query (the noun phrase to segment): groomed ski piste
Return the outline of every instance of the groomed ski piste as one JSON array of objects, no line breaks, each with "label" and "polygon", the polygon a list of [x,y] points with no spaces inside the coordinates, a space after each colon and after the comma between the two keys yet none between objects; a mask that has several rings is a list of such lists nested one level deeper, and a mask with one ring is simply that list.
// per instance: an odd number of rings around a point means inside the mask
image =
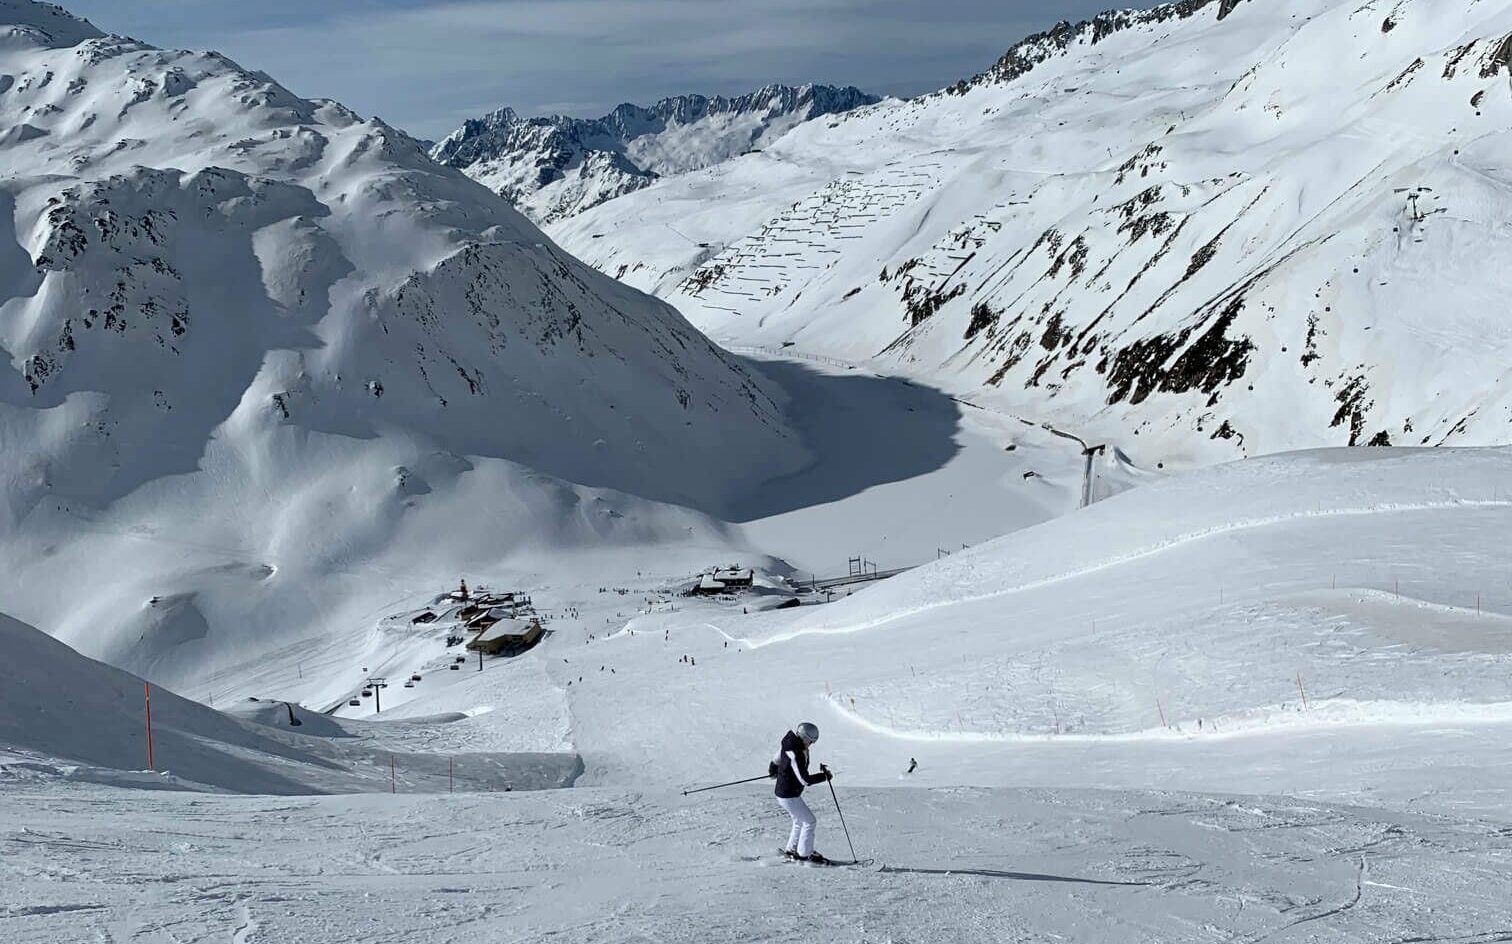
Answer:
[{"label": "groomed ski piste", "polygon": [[[430,162],[404,134],[329,103],[309,102],[217,55],[158,51],[26,0],[0,0],[0,207],[14,218],[0,331],[0,884],[0,943],[663,942],[1459,942],[1512,941],[1512,569],[1512,448],[1317,450],[1193,470],[1185,426],[1161,447],[1099,410],[1110,447],[1084,482],[1082,447],[1044,423],[1036,396],[979,398],[963,385],[895,377],[861,330],[851,345],[844,310],[820,332],[726,325],[722,351],[672,309],[583,267],[486,189]],[[810,869],[775,855],[790,826],[765,780],[691,795],[684,791],[762,775],[783,733],[803,720],[822,730],[813,756],[837,777],[807,792],[829,857],[858,859],[854,868]],[[517,656],[460,652],[451,593],[465,577],[474,593],[524,596],[545,637]],[[1397,55],[1421,9],[1365,5],[1350,24]],[[686,597],[713,569],[753,570],[751,591]],[[1463,403],[1438,359],[1410,393]],[[1506,19],[1482,4],[1443,0],[1421,10],[1472,12],[1477,27]],[[1299,400],[1278,398],[1264,415],[1282,436]],[[1262,8],[1223,1],[1228,30]],[[1476,40],[1475,62],[1499,63],[1508,48]],[[1133,463],[1119,449],[1135,441],[1155,459]]]},{"label": "groomed ski piste", "polygon": [[[278,707],[243,707],[235,719],[164,696],[159,707],[158,775],[139,769],[139,682],[33,635],[36,651],[6,642],[38,684],[0,687],[14,757],[3,767],[4,929],[8,940],[659,940],[1494,941],[1508,933],[1512,739],[1512,594],[1503,550],[1512,519],[1512,450],[1327,450],[1253,460],[1163,479],[927,565],[827,605],[753,613],[748,602],[655,596],[671,575],[650,575],[606,595],[591,585],[550,590],[579,616],[526,655],[446,677],[373,720],[304,714],[318,738],[289,730]],[[863,867],[817,870],[783,863],[772,853],[788,828],[766,782],[684,797],[683,789],[761,774],[780,734],[802,717],[821,725],[814,758],[828,765]],[[807,794],[820,818],[820,851],[850,858],[824,786]],[[58,718],[88,716],[65,738]]]}]

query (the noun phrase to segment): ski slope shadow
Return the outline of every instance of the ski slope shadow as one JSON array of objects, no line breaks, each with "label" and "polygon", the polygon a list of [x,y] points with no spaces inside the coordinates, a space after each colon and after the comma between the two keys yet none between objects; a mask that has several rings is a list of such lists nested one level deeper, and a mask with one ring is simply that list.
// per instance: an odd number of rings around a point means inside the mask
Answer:
[{"label": "ski slope shadow", "polygon": [[953,876],[975,876],[1027,882],[1044,882],[1112,886],[1148,886],[1155,883],[1143,882],[1096,879],[1048,874],[979,868],[925,868],[885,865],[877,871],[884,873]]},{"label": "ski slope shadow", "polygon": [[741,523],[838,501],[879,485],[911,479],[941,469],[961,450],[956,438],[961,425],[960,406],[941,391],[904,380],[858,373],[831,374],[799,363],[741,358],[747,368],[778,385],[786,396],[784,411],[790,425],[799,433],[812,459],[799,471],[768,481],[743,498],[731,501],[724,518]]}]

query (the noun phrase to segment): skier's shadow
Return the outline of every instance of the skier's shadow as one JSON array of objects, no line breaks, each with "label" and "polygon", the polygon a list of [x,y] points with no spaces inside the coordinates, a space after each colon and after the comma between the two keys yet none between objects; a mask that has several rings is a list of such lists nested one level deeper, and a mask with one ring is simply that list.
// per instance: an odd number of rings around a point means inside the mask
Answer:
[{"label": "skier's shadow", "polygon": [[898,873],[928,875],[967,875],[1020,881],[1049,882],[1114,886],[1146,886],[1154,883],[1131,881],[1105,880],[1036,873],[974,868],[920,868],[896,866],[883,866],[879,871],[885,873]]}]

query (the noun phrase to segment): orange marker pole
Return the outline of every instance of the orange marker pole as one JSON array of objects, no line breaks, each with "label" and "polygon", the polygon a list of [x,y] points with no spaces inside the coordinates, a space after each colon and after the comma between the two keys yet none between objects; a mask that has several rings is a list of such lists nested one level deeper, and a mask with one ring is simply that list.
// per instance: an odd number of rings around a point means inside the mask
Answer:
[{"label": "orange marker pole", "polygon": [[150,697],[151,693],[151,687],[150,682],[144,682],[147,750],[149,769],[155,771],[155,763],[154,746]]}]

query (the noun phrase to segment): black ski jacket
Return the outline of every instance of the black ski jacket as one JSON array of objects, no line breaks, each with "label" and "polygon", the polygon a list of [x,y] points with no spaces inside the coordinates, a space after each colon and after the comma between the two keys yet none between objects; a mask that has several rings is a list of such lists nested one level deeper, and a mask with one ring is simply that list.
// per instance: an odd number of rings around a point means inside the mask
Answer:
[{"label": "black ski jacket", "polygon": [[826,770],[812,775],[808,770],[809,758],[807,745],[795,732],[789,731],[783,737],[779,751],[769,766],[769,774],[776,777],[775,795],[779,798],[789,799],[801,796],[805,786],[824,782],[831,778]]}]

